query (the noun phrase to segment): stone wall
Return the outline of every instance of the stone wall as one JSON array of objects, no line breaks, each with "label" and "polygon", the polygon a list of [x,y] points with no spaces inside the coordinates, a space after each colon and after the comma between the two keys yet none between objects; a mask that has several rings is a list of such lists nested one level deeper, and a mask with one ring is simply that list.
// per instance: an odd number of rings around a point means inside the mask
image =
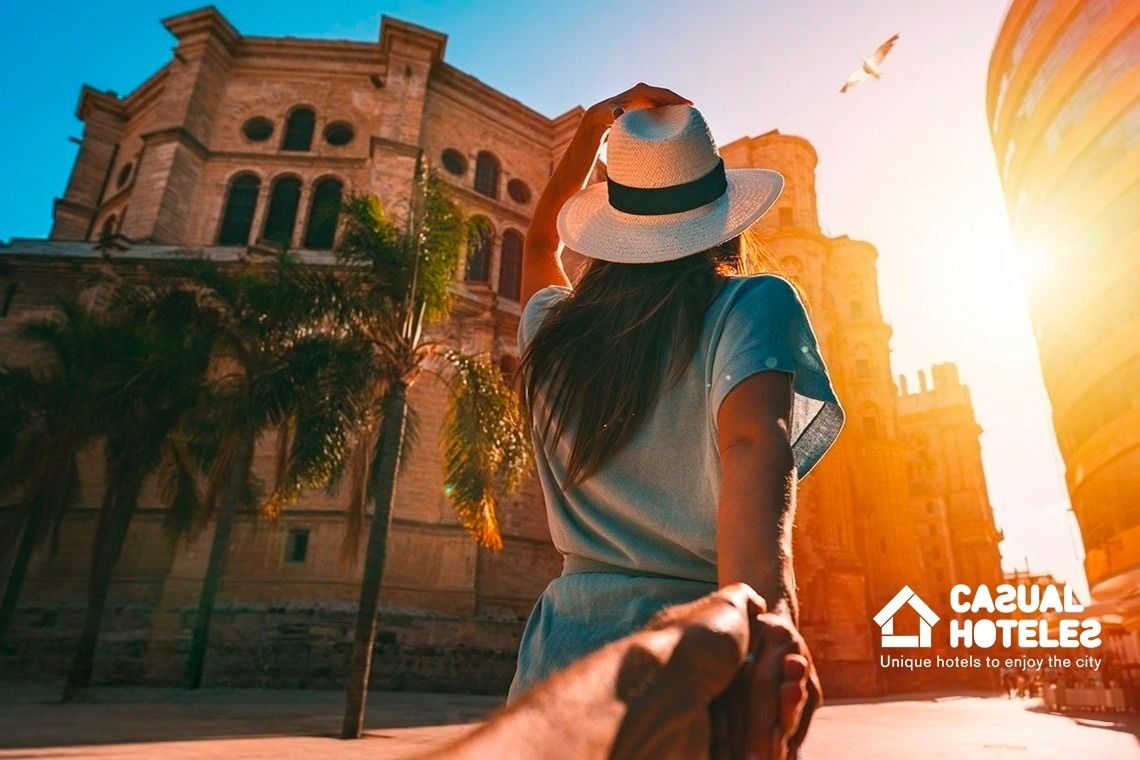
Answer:
[{"label": "stone wall", "polygon": [[[217,608],[214,615],[203,683],[206,687],[297,688],[342,689],[351,653],[355,611],[347,605],[335,608],[248,606]],[[463,617],[406,610],[384,610],[380,615],[370,686],[376,689],[505,694],[513,674],[524,621],[520,616]],[[158,612],[149,604],[119,605],[107,611],[96,661],[95,683],[107,685],[140,684],[179,686],[194,613],[190,607]],[[14,622],[5,650],[0,651],[0,681],[59,680],[66,676],[82,621],[81,606],[23,606]]]}]

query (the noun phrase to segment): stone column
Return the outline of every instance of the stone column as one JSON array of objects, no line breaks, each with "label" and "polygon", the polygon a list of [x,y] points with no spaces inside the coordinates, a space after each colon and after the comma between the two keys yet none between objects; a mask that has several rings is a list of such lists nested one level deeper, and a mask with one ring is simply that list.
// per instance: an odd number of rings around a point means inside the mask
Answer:
[{"label": "stone column", "polygon": [[167,28],[180,40],[174,56],[168,64],[157,111],[160,115],[153,129],[142,136],[144,146],[131,203],[131,212],[122,231],[128,238],[166,244],[203,245],[212,241],[188,239],[190,214],[186,213],[199,189],[199,179],[209,152],[210,130],[224,93],[232,54],[241,41],[239,35],[220,14],[211,8],[166,20]]},{"label": "stone column", "polygon": [[53,212],[54,221],[50,238],[56,240],[86,240],[93,232],[97,208],[105,189],[109,172],[114,161],[125,122],[125,114],[120,100],[114,94],[98,92],[88,87],[83,87],[76,116],[85,123],[83,138],[64,197],[56,199]]}]

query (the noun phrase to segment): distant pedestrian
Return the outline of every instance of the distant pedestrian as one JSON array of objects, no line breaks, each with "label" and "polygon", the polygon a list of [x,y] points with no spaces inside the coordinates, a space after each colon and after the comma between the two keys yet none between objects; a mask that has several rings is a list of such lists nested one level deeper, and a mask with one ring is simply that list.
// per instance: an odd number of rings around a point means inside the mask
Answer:
[{"label": "distant pedestrian", "polygon": [[1029,691],[1029,683],[1028,678],[1024,670],[1019,670],[1016,677],[1016,688],[1018,697],[1023,698],[1027,698],[1030,696]]},{"label": "distant pedestrian", "polygon": [[1003,668],[1000,673],[1001,684],[1003,689],[1006,693],[1008,699],[1012,699],[1014,694],[1015,686],[1015,681],[1012,670],[1008,668]]}]

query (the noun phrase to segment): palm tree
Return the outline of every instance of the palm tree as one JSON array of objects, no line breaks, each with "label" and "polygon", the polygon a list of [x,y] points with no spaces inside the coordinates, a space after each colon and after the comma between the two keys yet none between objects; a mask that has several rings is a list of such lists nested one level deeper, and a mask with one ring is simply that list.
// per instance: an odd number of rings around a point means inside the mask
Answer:
[{"label": "palm tree", "polygon": [[[94,560],[83,627],[63,692],[64,701],[83,700],[90,684],[101,622],[115,566],[119,559],[144,480],[170,460],[185,461],[176,451],[184,438],[177,432],[187,424],[189,415],[200,403],[214,338],[208,312],[200,306],[194,292],[185,288],[142,284],[119,287],[105,316],[102,345],[106,347],[98,372],[90,379],[98,402],[98,420],[103,436],[106,483],[96,532]],[[185,485],[165,489],[186,496],[194,490]],[[190,473],[186,466],[171,467],[176,477]]]},{"label": "palm tree", "polygon": [[197,688],[201,682],[211,618],[229,544],[236,508],[253,490],[251,465],[257,437],[271,428],[290,428],[293,443],[282,463],[267,508],[274,517],[306,487],[326,487],[349,459],[351,432],[359,413],[355,402],[361,397],[370,348],[341,327],[334,314],[339,292],[334,276],[304,266],[284,250],[267,263],[227,271],[206,262],[194,262],[190,277],[204,292],[202,297],[219,315],[214,361],[221,369],[212,380],[202,428],[212,440],[214,452],[208,473],[201,519],[215,517],[215,529],[186,662],[184,682],[188,688]]},{"label": "palm tree", "polygon": [[0,368],[0,481],[5,499],[11,499],[13,507],[3,534],[2,556],[14,555],[0,608],[0,643],[4,640],[12,620],[33,553],[54,534],[65,514],[76,504],[79,491],[77,454],[97,437],[97,401],[91,381],[106,356],[108,330],[96,315],[71,298],[57,301],[54,317],[23,323],[16,334],[32,351],[33,362],[30,366]]},{"label": "palm tree", "polygon": [[376,619],[397,477],[407,436],[408,389],[423,369],[444,375],[450,389],[450,403],[442,434],[446,489],[466,530],[484,547],[499,549],[501,544],[495,512],[495,494],[519,487],[526,470],[529,450],[516,397],[493,366],[426,340],[423,328],[450,316],[452,286],[481,230],[476,229],[447,194],[442,180],[420,163],[416,171],[413,196],[404,226],[386,212],[374,196],[354,196],[345,203],[345,227],[336,253],[355,275],[352,279],[356,326],[372,347],[370,370],[374,379],[369,415],[362,420],[359,435],[363,449],[354,460],[351,511],[361,523],[366,497],[373,503],[348,682],[342,738],[360,738],[376,630]]}]

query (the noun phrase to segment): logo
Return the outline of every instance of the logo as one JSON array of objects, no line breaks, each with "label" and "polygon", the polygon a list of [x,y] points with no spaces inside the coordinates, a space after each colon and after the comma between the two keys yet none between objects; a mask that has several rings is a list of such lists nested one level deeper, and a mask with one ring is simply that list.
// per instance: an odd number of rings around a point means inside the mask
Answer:
[{"label": "logo", "polygon": [[999,584],[994,592],[984,584],[974,589],[964,584],[955,585],[950,592],[950,608],[959,615],[982,613],[1012,615],[1020,613],[1020,617],[996,618],[988,617],[950,621],[950,647],[989,648],[1000,642],[1002,647],[1035,648],[1093,648],[1101,646],[1101,621],[1095,618],[1062,617],[1084,612],[1085,607],[1077,600],[1073,588],[1063,585],[1063,596],[1056,583],[1042,587],[1035,585],[1015,585]]},{"label": "logo", "polygon": [[[881,644],[883,648],[918,647],[931,647],[931,628],[941,618],[906,585],[874,616],[874,622],[881,627]],[[904,605],[908,605],[919,614],[919,633],[915,635],[894,635],[894,617]]]}]

